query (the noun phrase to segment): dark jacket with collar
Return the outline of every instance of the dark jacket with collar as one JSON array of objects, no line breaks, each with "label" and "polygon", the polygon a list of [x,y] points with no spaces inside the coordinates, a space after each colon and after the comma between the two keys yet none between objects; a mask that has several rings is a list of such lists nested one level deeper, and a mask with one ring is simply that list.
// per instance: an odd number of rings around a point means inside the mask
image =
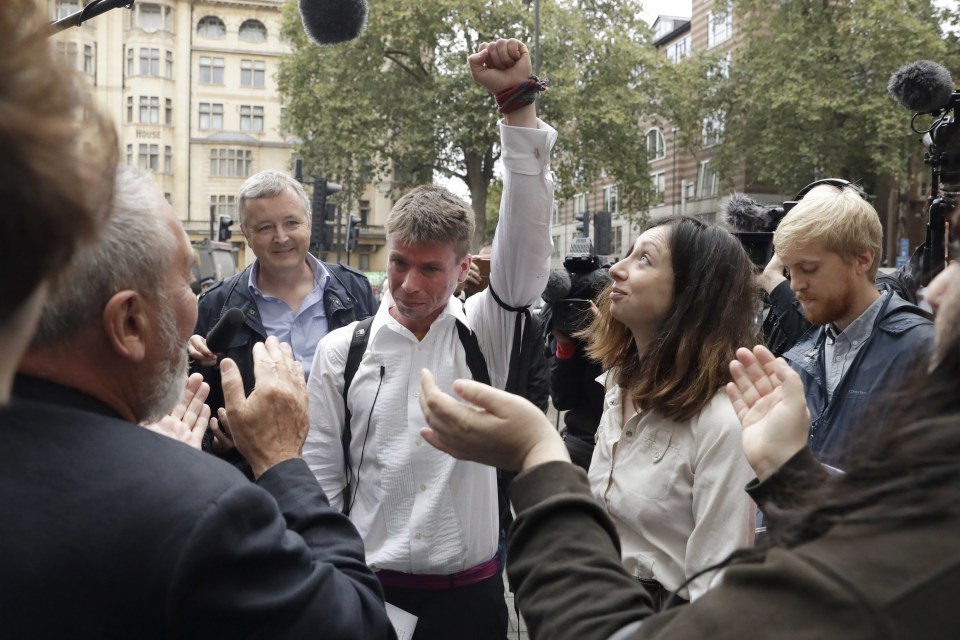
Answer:
[{"label": "dark jacket with collar", "polygon": [[[242,271],[212,287],[200,297],[198,305],[198,318],[194,333],[204,337],[228,309],[238,308],[243,311],[246,320],[221,357],[228,357],[236,362],[243,380],[245,393],[249,395],[254,385],[252,349],[255,343],[264,341],[267,337],[256,303],[248,288],[252,264]],[[347,266],[323,262],[330,276],[323,291],[323,303],[329,331],[342,327],[375,314],[378,306],[369,282],[363,273]],[[215,417],[217,409],[224,405],[219,366],[207,367],[194,365],[191,372],[200,372],[211,387],[207,402]],[[246,463],[237,453],[227,457],[246,472]],[[204,442],[205,449],[209,449],[209,433]]]},{"label": "dark jacket with collar", "polygon": [[340,639],[395,638],[384,609],[380,584],[366,566],[362,541],[347,517],[332,508],[305,462],[296,458],[276,464],[252,484],[227,463],[122,419],[109,406],[81,392],[43,380],[18,376],[11,405],[0,409],[0,560],[3,571],[0,592],[3,638],[145,639],[228,638],[306,638],[319,635]]},{"label": "dark jacket with collar", "polygon": [[811,418],[810,448],[821,462],[842,468],[849,439],[856,427],[875,422],[869,416],[882,416],[893,391],[899,388],[904,377],[920,358],[927,356],[933,344],[934,328],[929,313],[906,301],[887,288],[888,294],[879,312],[869,339],[856,355],[848,370],[835,389],[832,399],[828,399],[824,361],[826,330],[822,325],[811,328],[784,356],[801,377]]}]

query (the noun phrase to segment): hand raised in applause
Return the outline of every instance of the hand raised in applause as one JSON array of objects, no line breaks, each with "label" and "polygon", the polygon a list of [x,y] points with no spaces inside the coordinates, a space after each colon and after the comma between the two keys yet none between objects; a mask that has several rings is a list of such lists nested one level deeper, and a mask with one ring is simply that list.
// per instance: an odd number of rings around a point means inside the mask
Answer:
[{"label": "hand raised in applause", "polygon": [[300,457],[309,426],[307,410],[306,386],[301,365],[294,358],[290,346],[271,336],[263,343],[257,343],[253,349],[255,388],[248,397],[244,397],[244,387],[237,365],[228,357],[220,362],[226,413],[229,421],[230,434],[237,448],[250,464],[255,476],[259,478],[267,469],[284,460]]},{"label": "hand raised in applause", "polygon": [[188,377],[183,398],[174,408],[171,412],[156,423],[144,425],[149,429],[185,443],[200,450],[202,440],[211,412],[210,407],[204,403],[211,389],[198,372]]},{"label": "hand raised in applause", "polygon": [[800,378],[782,358],[775,359],[771,352],[761,345],[751,351],[745,348],[737,349],[737,359],[729,363],[733,381],[727,384],[726,391],[744,428],[742,437],[745,456],[760,480],[764,480],[806,445],[810,419]]}]

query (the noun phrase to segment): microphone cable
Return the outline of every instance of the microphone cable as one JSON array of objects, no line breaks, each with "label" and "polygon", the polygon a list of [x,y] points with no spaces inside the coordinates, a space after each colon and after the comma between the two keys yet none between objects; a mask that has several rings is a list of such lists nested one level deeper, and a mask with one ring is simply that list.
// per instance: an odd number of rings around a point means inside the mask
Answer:
[{"label": "microphone cable", "polygon": [[348,512],[352,513],[359,489],[361,468],[364,456],[366,442],[369,435],[372,416],[382,385],[385,373],[385,365],[380,365],[380,375],[377,390],[369,412],[366,428],[357,469],[356,480],[356,485],[353,490],[352,494],[352,498],[349,505]]}]

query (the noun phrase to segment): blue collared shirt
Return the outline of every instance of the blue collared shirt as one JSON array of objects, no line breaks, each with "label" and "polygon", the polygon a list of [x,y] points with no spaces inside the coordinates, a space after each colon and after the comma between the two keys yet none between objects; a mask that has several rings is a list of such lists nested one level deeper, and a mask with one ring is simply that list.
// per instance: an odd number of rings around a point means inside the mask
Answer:
[{"label": "blue collared shirt", "polygon": [[832,323],[826,326],[826,337],[824,347],[824,365],[828,398],[832,399],[833,393],[849,369],[858,352],[871,336],[875,322],[888,292],[883,290],[880,296],[856,319],[843,331],[838,334]]},{"label": "blue collared shirt", "polygon": [[295,314],[287,303],[280,299],[263,293],[257,286],[259,271],[259,261],[255,261],[250,272],[248,288],[257,306],[265,332],[269,336],[274,336],[279,340],[290,344],[295,358],[302,364],[305,375],[308,379],[317,345],[328,332],[328,323],[323,302],[324,289],[330,276],[320,261],[308,252],[306,260],[314,275],[314,288],[304,299]]}]

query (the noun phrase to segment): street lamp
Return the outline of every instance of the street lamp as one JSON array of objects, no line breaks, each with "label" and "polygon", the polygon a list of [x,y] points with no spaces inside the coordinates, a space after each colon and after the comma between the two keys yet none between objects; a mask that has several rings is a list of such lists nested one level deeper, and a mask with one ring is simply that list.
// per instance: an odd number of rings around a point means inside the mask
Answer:
[{"label": "street lamp", "polygon": [[534,54],[533,58],[534,66],[534,76],[535,74],[538,78],[540,74],[540,48],[539,44],[540,38],[540,0],[522,0],[523,3],[528,5],[532,2],[534,6]]}]

